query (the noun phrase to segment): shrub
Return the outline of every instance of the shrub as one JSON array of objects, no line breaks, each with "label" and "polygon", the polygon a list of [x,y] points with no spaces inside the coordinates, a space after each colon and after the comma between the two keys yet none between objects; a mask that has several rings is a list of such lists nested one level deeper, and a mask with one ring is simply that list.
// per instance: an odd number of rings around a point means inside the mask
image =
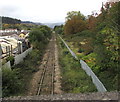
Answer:
[{"label": "shrub", "polygon": [[22,83],[22,81],[20,81],[18,75],[17,76],[17,71],[15,70],[11,70],[7,68],[3,68],[2,71],[2,87],[3,97],[17,94],[18,93],[21,91]]}]

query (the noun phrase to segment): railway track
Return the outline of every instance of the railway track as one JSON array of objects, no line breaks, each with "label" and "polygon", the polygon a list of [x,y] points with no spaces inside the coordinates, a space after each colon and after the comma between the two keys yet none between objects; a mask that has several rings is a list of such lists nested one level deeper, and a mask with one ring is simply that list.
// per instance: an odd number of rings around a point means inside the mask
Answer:
[{"label": "railway track", "polygon": [[40,71],[42,71],[39,83],[38,88],[36,95],[41,95],[42,94],[43,95],[54,94],[54,77],[55,63],[55,36],[53,36],[48,46],[48,50],[46,52],[46,57],[43,62],[42,70]]}]

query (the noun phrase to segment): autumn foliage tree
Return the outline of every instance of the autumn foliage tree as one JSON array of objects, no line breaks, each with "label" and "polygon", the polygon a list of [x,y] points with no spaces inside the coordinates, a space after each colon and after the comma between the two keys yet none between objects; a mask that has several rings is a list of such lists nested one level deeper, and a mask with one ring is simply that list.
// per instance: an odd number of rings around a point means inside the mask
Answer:
[{"label": "autumn foliage tree", "polygon": [[78,12],[76,11],[71,11],[73,12],[69,12],[67,13],[66,22],[64,28],[64,33],[67,34],[75,34],[82,31],[87,29],[87,26],[85,18],[78,10]]},{"label": "autumn foliage tree", "polygon": [[96,22],[97,20],[95,16],[91,15],[91,17],[90,15],[87,21],[88,27],[88,29],[93,31],[94,29],[95,31],[96,26]]}]

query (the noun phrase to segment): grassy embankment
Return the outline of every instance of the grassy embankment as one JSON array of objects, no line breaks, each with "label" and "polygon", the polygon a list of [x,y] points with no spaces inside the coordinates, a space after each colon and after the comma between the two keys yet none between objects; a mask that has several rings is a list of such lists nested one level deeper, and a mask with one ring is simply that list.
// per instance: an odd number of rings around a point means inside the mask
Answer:
[{"label": "grassy embankment", "polygon": [[79,61],[76,61],[71,55],[68,50],[65,46],[58,37],[57,42],[58,40],[59,52],[59,61],[61,69],[62,77],[61,82],[62,80],[62,89],[64,92],[71,93],[80,93],[89,92],[93,92],[97,91],[97,90],[93,83],[92,82],[91,78],[89,77],[81,67]]},{"label": "grassy embankment", "polygon": [[113,79],[114,77],[115,76],[111,75],[108,71],[100,72],[98,69],[101,67],[97,65],[96,59],[97,59],[95,51],[94,53],[93,43],[94,45],[93,40],[95,40],[91,37],[84,36],[74,35],[71,35],[67,36],[63,36],[65,40],[74,53],[79,57],[77,58],[84,60],[93,71],[105,86],[108,91],[112,91],[117,89],[117,81]]}]

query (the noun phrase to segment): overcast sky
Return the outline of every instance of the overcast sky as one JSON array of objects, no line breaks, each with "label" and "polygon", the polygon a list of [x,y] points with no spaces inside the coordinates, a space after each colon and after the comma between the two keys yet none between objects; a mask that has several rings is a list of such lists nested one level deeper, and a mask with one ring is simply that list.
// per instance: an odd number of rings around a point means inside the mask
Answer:
[{"label": "overcast sky", "polygon": [[64,22],[68,11],[81,11],[81,13],[85,15],[85,16],[90,15],[92,11],[99,11],[102,5],[102,2],[108,1],[106,0],[1,0],[0,3],[0,16],[6,16],[15,18],[19,19],[23,21],[29,21],[45,23],[51,23],[60,22]]}]

